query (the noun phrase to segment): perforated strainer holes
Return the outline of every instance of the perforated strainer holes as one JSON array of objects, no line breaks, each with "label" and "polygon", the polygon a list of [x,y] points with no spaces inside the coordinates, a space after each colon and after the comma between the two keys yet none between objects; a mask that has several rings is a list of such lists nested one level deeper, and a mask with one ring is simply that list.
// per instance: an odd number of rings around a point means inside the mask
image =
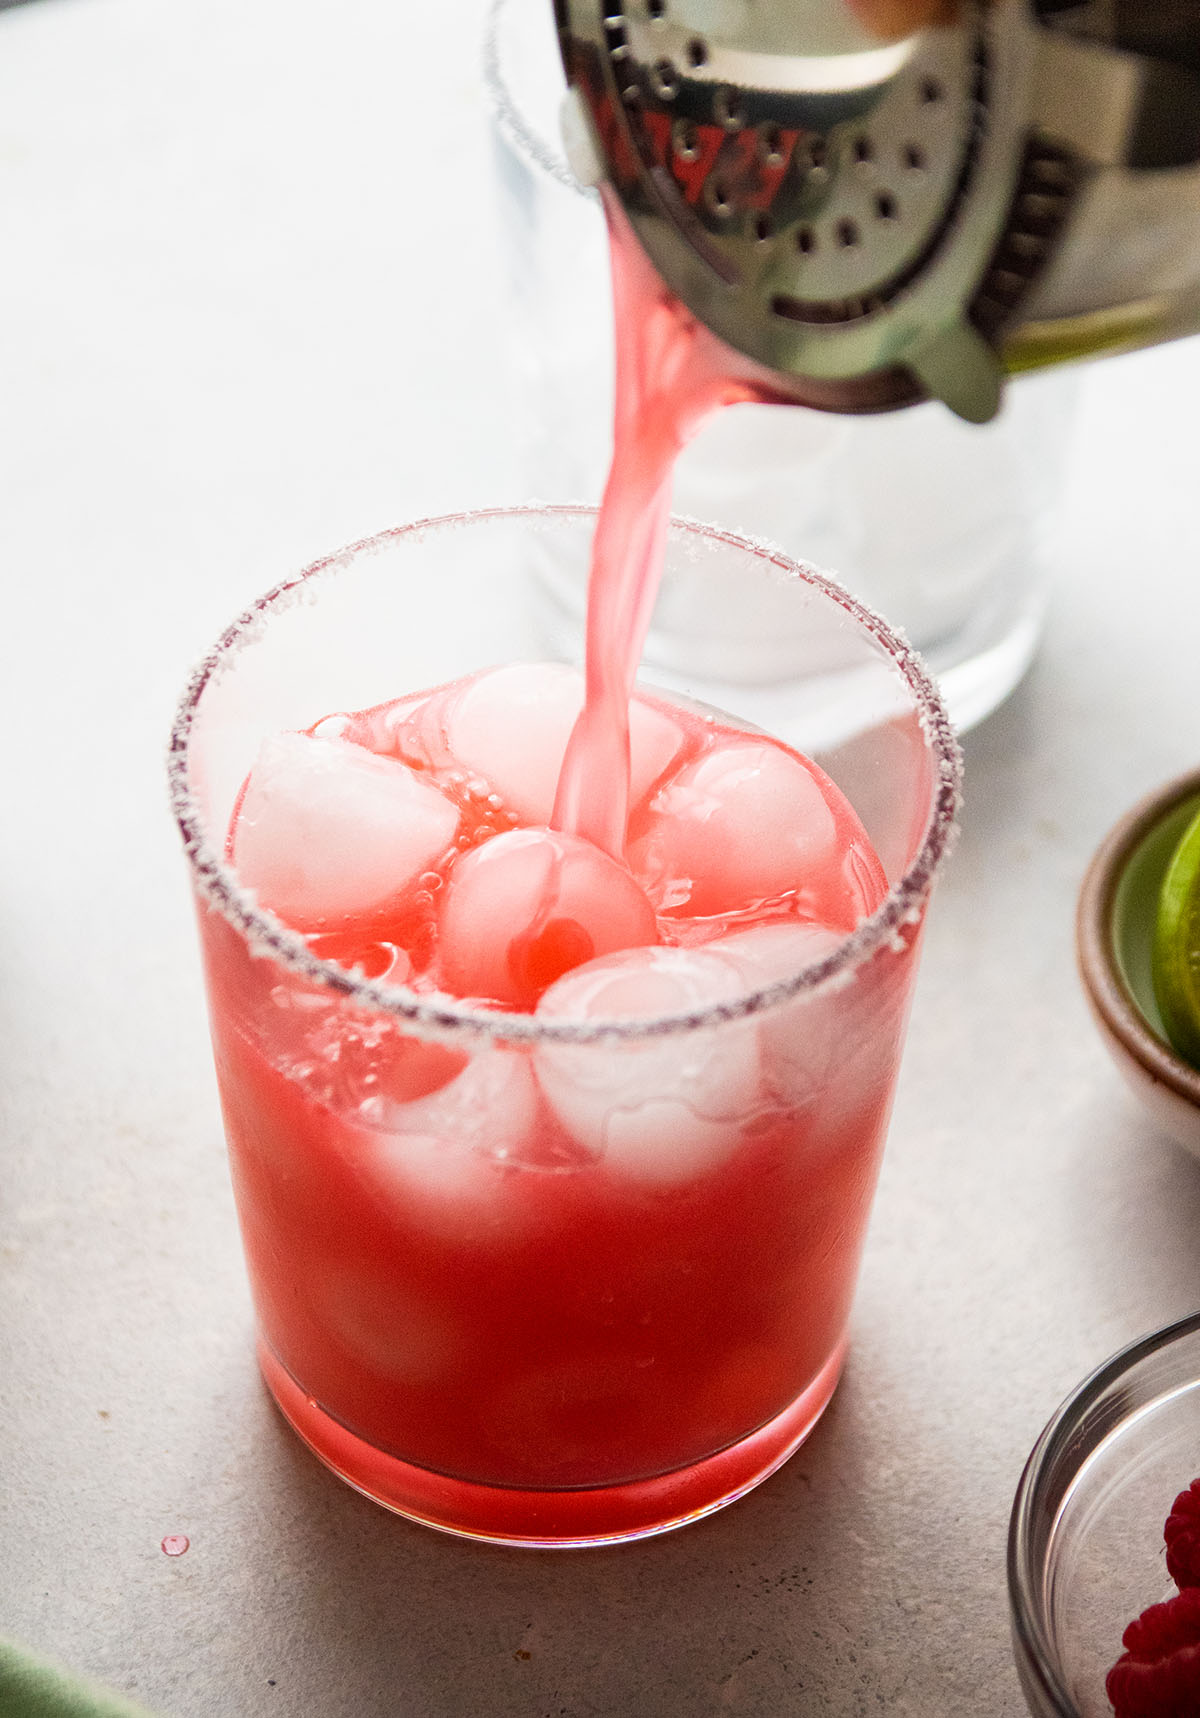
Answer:
[{"label": "perforated strainer holes", "polygon": [[803,255],[811,255],[816,249],[816,235],[814,229],[807,224],[797,229],[795,236],[796,249]]},{"label": "perforated strainer holes", "polygon": [[678,74],[670,59],[659,59],[654,68],[653,77],[655,89],[660,98],[666,101],[673,100],[678,93],[680,82]]},{"label": "perforated strainer holes", "polygon": [[1019,231],[1008,234],[1007,243],[1015,255],[1027,262],[1032,262],[1041,258],[1046,248],[1044,239],[1038,235]]},{"label": "perforated strainer holes", "polygon": [[760,159],[765,166],[773,168],[782,166],[785,156],[782,136],[779,126],[771,124],[759,127],[758,138],[758,151]]},{"label": "perforated strainer holes", "polygon": [[823,138],[814,134],[802,140],[797,146],[794,158],[798,169],[811,183],[820,183],[828,177],[826,144]]},{"label": "perforated strainer holes", "polygon": [[720,86],[715,92],[713,100],[713,111],[716,122],[727,132],[737,132],[744,126],[744,109],[738,96],[728,86]]},{"label": "perforated strainer holes", "polygon": [[661,21],[665,16],[667,9],[666,0],[646,0],[646,10],[648,18],[653,22]]},{"label": "perforated strainer holes", "polygon": [[925,152],[920,146],[914,143],[909,143],[904,148],[902,157],[905,167],[910,171],[917,173],[925,171],[927,163]]},{"label": "perforated strainer holes", "polygon": [[888,191],[880,191],[874,197],[874,207],[877,218],[884,221],[893,221],[899,218],[899,211],[897,201],[893,194]]},{"label": "perforated strainer holes", "polygon": [[1030,180],[1044,188],[1049,188],[1057,195],[1065,195],[1073,188],[1075,181],[1075,170],[1066,156],[1045,155],[1033,155],[1028,170]]},{"label": "perforated strainer holes", "polygon": [[852,147],[852,155],[856,164],[863,166],[871,164],[874,159],[874,146],[869,136],[861,135],[854,139]]},{"label": "perforated strainer holes", "polygon": [[629,52],[627,36],[623,18],[618,12],[604,18],[603,25],[605,36],[605,43],[610,57],[617,60],[627,57]]},{"label": "perforated strainer holes", "polygon": [[1061,214],[1063,198],[1050,191],[1037,189],[1021,193],[1018,202],[1018,211],[1025,229],[1035,233],[1048,230]]},{"label": "perforated strainer holes", "polygon": [[942,100],[944,92],[940,81],[932,76],[926,76],[921,79],[919,87],[920,98],[923,104],[932,105]]},{"label": "perforated strainer holes", "polygon": [[835,230],[838,243],[842,248],[851,248],[859,243],[859,229],[857,223],[848,218],[842,218],[836,224]]},{"label": "perforated strainer holes", "polygon": [[760,212],[753,217],[751,224],[751,230],[756,241],[760,243],[767,242],[774,234],[774,225],[769,215]]},{"label": "perforated strainer holes", "polygon": [[706,205],[712,214],[722,220],[727,219],[732,211],[732,203],[726,183],[717,175],[711,175],[705,182],[703,194]]},{"label": "perforated strainer holes", "polygon": [[672,142],[675,155],[681,162],[691,163],[698,159],[700,151],[697,127],[691,120],[681,119],[675,123],[672,133]]},{"label": "perforated strainer holes", "polygon": [[708,50],[706,42],[701,37],[695,36],[688,41],[686,49],[686,57],[689,65],[694,69],[699,69],[707,63],[708,57]]},{"label": "perforated strainer holes", "polygon": [[1011,319],[1026,291],[1042,270],[1070,208],[1077,170],[1069,154],[1041,141],[1028,147],[1007,218],[1005,230],[971,306],[971,321],[988,337],[993,336]]}]

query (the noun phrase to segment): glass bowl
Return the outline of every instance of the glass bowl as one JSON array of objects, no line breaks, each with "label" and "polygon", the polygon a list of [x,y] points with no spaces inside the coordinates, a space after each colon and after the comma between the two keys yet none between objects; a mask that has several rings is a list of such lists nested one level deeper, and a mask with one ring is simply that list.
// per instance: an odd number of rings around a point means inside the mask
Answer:
[{"label": "glass bowl", "polygon": [[1172,1597],[1177,1590],[1166,1569],[1163,1525],[1176,1496],[1200,1473],[1200,1316],[1199,1312],[1121,1350],[1089,1376],[1051,1418],[1034,1447],[1017,1488],[1008,1541],[1008,1581],[1014,1655],[1026,1700],[1035,1718],[1112,1718],[1104,1678],[1122,1651],[1122,1634],[1129,1623],[1149,1606]]}]

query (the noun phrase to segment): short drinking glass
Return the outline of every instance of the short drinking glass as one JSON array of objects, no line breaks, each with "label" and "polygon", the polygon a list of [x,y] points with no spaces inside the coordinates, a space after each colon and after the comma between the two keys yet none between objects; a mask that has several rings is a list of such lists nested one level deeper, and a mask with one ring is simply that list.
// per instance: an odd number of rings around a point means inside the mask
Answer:
[{"label": "short drinking glass", "polygon": [[[857,813],[887,879],[877,910],[814,954],[689,1007],[600,1017],[507,1012],[405,987],[395,971],[339,964],[336,933],[301,934],[268,911],[232,870],[229,833],[262,742],[503,664],[548,660],[544,574],[583,580],[595,514],[583,507],[526,508],[441,518],[390,531],[320,562],[263,598],[224,634],[186,690],[171,740],[172,791],[195,891],[219,1087],[265,1377],[284,1415],[319,1457],[353,1486],[403,1515],[464,1536],[537,1546],[597,1544],[667,1530],[729,1503],[781,1465],[815,1425],[838,1380],[859,1259],[894,1087],[927,897],[953,831],[960,760],[940,696],[907,645],[841,588],[774,551],[714,528],[674,523],[654,626],[690,630],[686,673],[656,672],[656,696],[703,721],[714,708],[744,733],[763,728],[819,763]],[[720,586],[765,591],[796,616],[788,668],[768,690],[739,678],[726,608],[706,633],[706,593]],[[320,857],[326,870],[362,860],[351,852]]]}]

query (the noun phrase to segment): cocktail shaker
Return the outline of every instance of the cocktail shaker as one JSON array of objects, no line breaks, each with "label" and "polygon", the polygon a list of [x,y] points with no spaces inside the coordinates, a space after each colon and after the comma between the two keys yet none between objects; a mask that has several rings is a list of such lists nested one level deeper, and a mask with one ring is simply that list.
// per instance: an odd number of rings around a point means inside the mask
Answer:
[{"label": "cocktail shaker", "polygon": [[662,279],[708,327],[770,375],[778,397],[843,414],[883,411],[936,397],[968,421],[986,421],[998,410],[1005,376],[1072,358],[1145,346],[1200,328],[1200,0],[989,0],[963,0],[955,21],[886,45],[865,34],[839,0],[554,0],[569,90],[562,120],[573,167],[583,180],[607,180]]}]

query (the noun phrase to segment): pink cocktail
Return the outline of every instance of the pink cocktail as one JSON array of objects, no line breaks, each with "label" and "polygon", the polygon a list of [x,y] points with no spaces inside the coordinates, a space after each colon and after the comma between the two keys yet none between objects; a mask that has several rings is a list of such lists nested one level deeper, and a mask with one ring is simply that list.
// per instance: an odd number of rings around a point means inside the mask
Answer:
[{"label": "pink cocktail", "polygon": [[[691,616],[693,669],[683,681],[662,667],[631,703],[629,807],[617,853],[547,827],[583,683],[542,638],[544,570],[585,578],[594,516],[588,509],[522,509],[427,522],[358,545],[269,596],[227,633],[188,689],[173,738],[173,790],[195,883],[226,1132],[267,1380],[285,1415],[324,1461],[367,1494],[411,1517],[470,1536],[537,1545],[596,1543],[659,1531],[719,1508],[775,1469],[810,1431],[835,1387],[907,1014],[925,903],[954,821],[958,755],[936,692],[904,644],[837,587],[763,549],[710,528],[672,526],[659,610]],[[785,682],[747,683],[727,617],[705,638],[703,593],[717,578],[800,612],[808,654]]]}]

